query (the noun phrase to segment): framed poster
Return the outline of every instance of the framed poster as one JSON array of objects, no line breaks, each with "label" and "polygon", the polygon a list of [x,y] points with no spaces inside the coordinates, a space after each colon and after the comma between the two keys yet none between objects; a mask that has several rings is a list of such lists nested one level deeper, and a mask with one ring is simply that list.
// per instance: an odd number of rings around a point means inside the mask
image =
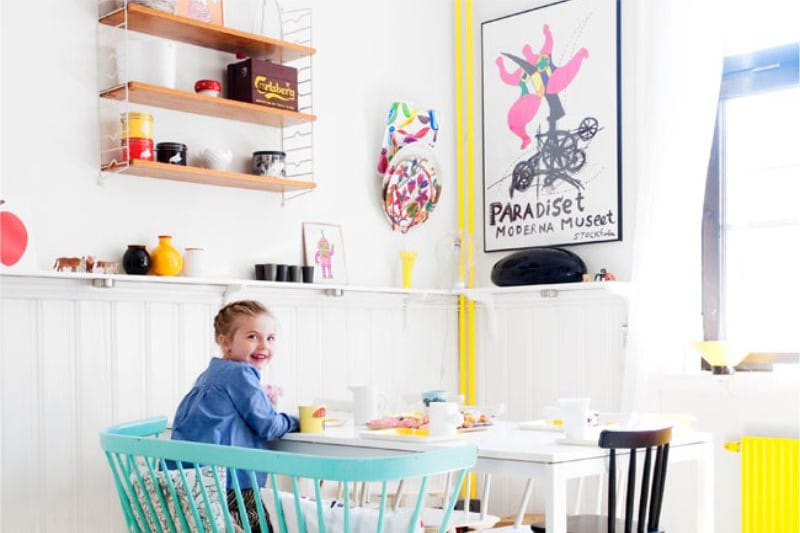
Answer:
[{"label": "framed poster", "polygon": [[313,265],[315,269],[314,279],[315,283],[330,284],[347,284],[347,277],[344,248],[341,228],[339,225],[311,222],[303,222],[303,229],[305,260],[305,265]]},{"label": "framed poster", "polygon": [[619,0],[564,0],[482,23],[484,246],[486,252],[542,246],[567,245],[621,240],[621,165]]}]

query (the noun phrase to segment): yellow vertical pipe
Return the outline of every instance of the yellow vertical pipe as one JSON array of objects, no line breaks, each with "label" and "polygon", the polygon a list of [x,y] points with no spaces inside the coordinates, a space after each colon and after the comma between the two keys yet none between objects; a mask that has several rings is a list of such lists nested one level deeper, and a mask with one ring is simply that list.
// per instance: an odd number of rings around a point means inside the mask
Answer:
[{"label": "yellow vertical pipe", "polygon": [[[466,95],[467,179],[466,191],[467,201],[466,209],[467,219],[466,257],[468,275],[466,286],[470,288],[475,285],[474,252],[473,242],[474,238],[474,151],[473,74],[473,59],[472,0],[465,0],[465,29]],[[467,347],[468,390],[466,396],[466,404],[475,406],[475,387],[476,383],[475,360],[475,301],[469,300],[467,304],[467,332],[468,336]],[[477,484],[474,472],[471,472],[471,489],[469,497],[473,499],[476,495]]]},{"label": "yellow vertical pipe", "polygon": [[[454,32],[455,36],[456,66],[455,78],[456,92],[456,108],[457,180],[457,200],[458,204],[457,213],[458,235],[460,243],[459,282],[463,285],[465,276],[464,219],[464,155],[463,144],[464,140],[463,113],[463,62],[462,15],[461,4],[463,0],[455,0],[455,23]],[[459,299],[459,394],[467,395],[467,350],[466,343],[467,333],[465,296],[461,295]]]},{"label": "yellow vertical pipe", "polygon": [[[472,288],[475,283],[474,250],[473,244],[474,236],[474,125],[473,87],[473,61],[472,0],[466,0],[465,21],[466,31],[466,83],[467,119],[466,124],[467,146],[467,240],[467,253],[468,277],[466,286]],[[468,350],[467,354],[468,384],[467,402],[470,406],[475,404],[475,387],[476,383],[475,368],[475,310],[474,301],[470,300],[467,307]]]}]

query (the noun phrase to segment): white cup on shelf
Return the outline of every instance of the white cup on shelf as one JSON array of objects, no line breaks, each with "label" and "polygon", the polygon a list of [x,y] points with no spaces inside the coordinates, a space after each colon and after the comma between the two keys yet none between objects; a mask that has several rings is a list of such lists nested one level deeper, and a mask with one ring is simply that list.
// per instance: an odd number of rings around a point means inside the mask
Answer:
[{"label": "white cup on shelf", "polygon": [[115,44],[115,52],[117,63],[118,84],[127,81],[136,81],[168,88],[175,88],[177,67],[176,52],[176,44],[169,40],[144,36],[133,36],[129,35],[127,40],[121,40]]}]

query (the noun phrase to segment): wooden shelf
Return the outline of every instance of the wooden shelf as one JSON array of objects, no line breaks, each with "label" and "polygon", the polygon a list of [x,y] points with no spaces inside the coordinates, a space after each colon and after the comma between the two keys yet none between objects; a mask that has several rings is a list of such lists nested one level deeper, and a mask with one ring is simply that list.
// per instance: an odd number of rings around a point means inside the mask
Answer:
[{"label": "wooden shelf", "polygon": [[122,101],[126,100],[126,85],[128,101],[135,103],[197,114],[275,127],[288,127],[317,120],[315,115],[295,112],[262,105],[249,103],[218,97],[212,97],[135,81],[100,91],[100,97]]},{"label": "wooden shelf", "polygon": [[100,23],[116,27],[124,26],[127,18],[127,29],[194,45],[231,53],[242,52],[251,57],[284,63],[290,61],[315,54],[314,48],[256,35],[163,12],[135,4],[127,4],[127,8],[120,8],[100,18]]},{"label": "wooden shelf", "polygon": [[102,168],[103,171],[113,172],[138,176],[227,187],[241,188],[275,192],[285,192],[314,189],[317,185],[313,182],[294,180],[276,177],[260,176],[188,166],[176,165],[144,160],[135,159],[130,161],[128,165],[124,164],[113,163]]}]

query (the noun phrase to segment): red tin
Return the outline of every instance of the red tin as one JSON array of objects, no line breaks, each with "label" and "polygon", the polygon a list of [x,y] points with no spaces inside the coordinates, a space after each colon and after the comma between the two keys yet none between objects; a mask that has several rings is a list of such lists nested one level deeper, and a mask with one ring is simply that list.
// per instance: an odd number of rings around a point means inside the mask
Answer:
[{"label": "red tin", "polygon": [[207,79],[203,79],[196,82],[194,88],[195,92],[199,94],[204,94],[210,96],[219,96],[222,90],[221,82],[214,80]]},{"label": "red tin", "polygon": [[[123,160],[138,159],[153,161],[155,153],[154,148],[154,144],[152,139],[131,137],[127,139],[127,144],[124,138],[122,142]],[[130,146],[130,158],[128,158],[128,146]]]}]

